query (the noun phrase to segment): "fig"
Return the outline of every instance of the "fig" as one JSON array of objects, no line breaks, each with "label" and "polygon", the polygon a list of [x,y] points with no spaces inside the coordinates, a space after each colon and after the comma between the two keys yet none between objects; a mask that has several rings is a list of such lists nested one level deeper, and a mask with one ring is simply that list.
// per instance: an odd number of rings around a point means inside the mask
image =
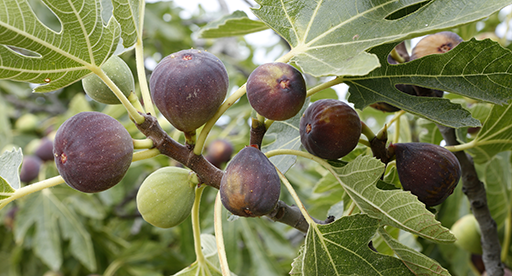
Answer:
[{"label": "fig", "polygon": [[[135,87],[133,75],[129,67],[121,58],[116,55],[112,55],[101,67],[104,72],[116,85],[123,93],[127,98],[131,92],[135,90]],[[82,85],[86,94],[90,96],[95,101],[106,104],[122,104],[117,97],[107,85],[96,75],[93,74],[86,77],[82,80]]]},{"label": "fig", "polygon": [[457,239],[455,245],[471,253],[482,255],[481,239],[480,228],[476,219],[473,214],[467,214],[456,221],[452,226],[451,231]]},{"label": "fig", "polygon": [[54,158],[58,171],[69,186],[77,190],[87,193],[93,193],[107,190],[121,181],[131,164],[133,152],[133,144],[131,136],[121,123],[109,116],[99,112],[81,112],[66,120],[57,131],[54,141]]},{"label": "fig", "polygon": [[39,120],[37,116],[31,113],[26,113],[18,118],[15,123],[15,129],[21,131],[19,132],[27,133],[36,131],[39,123]]},{"label": "fig", "polygon": [[404,190],[408,191],[417,196],[419,200],[429,206],[439,205],[451,194],[458,183],[461,176],[461,170],[460,165],[456,157],[453,153],[441,146],[427,143],[397,143],[390,145],[390,150],[395,152],[398,176]]},{"label": "fig", "polygon": [[299,128],[301,143],[308,152],[319,157],[326,159],[338,159],[350,153],[358,144],[362,127],[360,119],[356,111],[347,104],[341,101],[332,99],[323,99],[315,102],[308,107],[301,118]]},{"label": "fig", "polygon": [[224,139],[217,139],[210,143],[207,148],[205,158],[212,164],[218,168],[223,164],[229,161],[233,153],[234,148],[232,144],[228,141]]},{"label": "fig", "polygon": [[39,173],[42,162],[40,158],[36,156],[29,155],[23,157],[23,161],[21,166],[20,175],[20,180],[23,182],[28,183],[32,181],[37,178]]},{"label": "fig", "polygon": [[170,228],[178,225],[186,219],[190,214],[195,198],[195,185],[191,180],[191,171],[185,168],[171,167],[165,167],[159,169],[152,173],[145,179],[140,187],[136,197],[137,207],[143,218],[147,222],[157,227],[164,228]]},{"label": "fig", "polygon": [[301,109],[305,101],[307,92],[305,80],[299,70],[286,63],[275,62],[261,65],[254,70],[248,78],[246,87],[248,100],[253,109],[259,114],[269,119],[280,121],[289,119],[296,115]]},{"label": "fig", "polygon": [[280,181],[279,176],[274,166],[266,156],[259,149],[249,146],[242,149],[229,163],[221,180],[220,191],[221,200],[225,208],[235,215],[246,217],[257,217],[265,215],[273,211],[279,199],[280,193]]},{"label": "fig", "polygon": [[449,31],[444,31],[429,35],[428,35],[421,39],[412,50],[411,60],[414,60],[423,57],[427,55],[436,54],[441,54],[447,52],[455,47],[463,41],[461,37],[454,33]]},{"label": "fig", "polygon": [[49,139],[47,137],[43,137],[45,138],[42,138],[39,145],[35,151],[35,155],[41,159],[43,161],[50,161],[54,160],[53,149],[53,142]]},{"label": "fig", "polygon": [[191,133],[208,121],[214,115],[226,96],[228,87],[228,77],[226,69],[221,61],[214,55],[205,51],[195,50],[183,50],[165,57],[155,68],[150,78],[150,88],[153,101],[164,117],[177,129],[186,133]]}]

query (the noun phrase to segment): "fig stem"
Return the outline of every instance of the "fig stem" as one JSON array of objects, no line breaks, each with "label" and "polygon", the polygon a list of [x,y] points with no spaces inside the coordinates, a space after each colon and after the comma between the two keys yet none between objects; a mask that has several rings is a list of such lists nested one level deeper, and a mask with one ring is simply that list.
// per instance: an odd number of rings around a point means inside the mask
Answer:
[{"label": "fig stem", "polygon": [[400,117],[406,113],[406,111],[402,110],[401,110],[397,112],[396,111],[394,117],[392,118],[388,124],[390,127],[395,121],[399,120]]},{"label": "fig stem", "polygon": [[369,141],[363,139],[359,139],[359,143],[364,145],[368,147],[371,147],[371,145]]},{"label": "fig stem", "polygon": [[512,233],[511,232],[512,213],[509,208],[508,211],[507,218],[505,221],[505,231],[501,254],[501,260],[507,260],[511,241],[511,237]]},{"label": "fig stem", "polygon": [[336,78],[316,86],[312,88],[307,91],[307,97],[309,97],[313,95],[318,92],[322,91],[326,89],[341,83],[345,80],[341,77],[336,77]]},{"label": "fig stem", "polygon": [[136,122],[134,123],[140,124],[144,122],[144,117],[138,113],[137,109],[132,105],[128,99],[112,80],[110,79],[100,67],[96,66],[97,67],[90,68],[92,72],[96,74],[99,78],[103,80],[106,85],[110,88],[120,101],[126,109],[131,118]]},{"label": "fig stem", "polygon": [[36,192],[40,191],[47,188],[55,186],[66,182],[64,180],[60,175],[51,178],[28,185],[18,189],[7,198],[0,200],[0,210],[4,208],[10,202],[30,194]]},{"label": "fig stem", "polygon": [[135,108],[136,110],[140,112],[144,112],[144,109],[141,104],[136,94],[132,91],[129,95],[128,98],[130,102]]},{"label": "fig stem", "polygon": [[396,51],[396,47],[395,49],[394,47],[390,54],[393,59],[399,63],[404,63],[406,60]]},{"label": "fig stem", "polygon": [[[137,75],[139,82],[139,86],[141,91],[141,95],[144,103],[145,111],[146,112],[156,117],[156,114],[152,100],[150,94],[147,80],[145,72],[144,59],[143,46],[143,42],[141,38],[141,32],[139,32],[137,37],[137,41],[135,45],[136,67]],[[144,10],[144,5],[140,5],[140,9]],[[143,23],[143,13],[141,13],[141,20]]]},{"label": "fig stem", "polygon": [[228,262],[226,253],[222,228],[222,204],[220,196],[220,192],[218,192],[215,200],[214,209],[214,231],[216,240],[217,250],[221,268],[222,274],[223,276],[227,276],[231,275]]},{"label": "fig stem", "polygon": [[362,134],[366,136],[367,137],[370,142],[375,136],[374,132],[363,122],[361,120],[362,130]]},{"label": "fig stem", "polygon": [[398,119],[395,124],[395,130],[393,134],[393,138],[392,143],[397,143],[399,142],[400,132],[401,125],[401,121],[402,120]]},{"label": "fig stem", "polygon": [[471,142],[462,144],[454,145],[449,145],[445,146],[445,148],[452,152],[456,152],[465,150],[473,148],[478,145],[481,145],[481,143],[475,142],[478,140],[476,139],[472,141]]},{"label": "fig stem", "polygon": [[277,172],[278,173],[281,180],[294,200],[296,204],[299,208],[303,216],[309,225],[316,223],[310,216],[295,190],[288,180],[287,179],[277,167],[275,167]]},{"label": "fig stem", "polygon": [[134,149],[149,149],[154,147],[153,141],[150,139],[140,139],[142,140],[136,139],[132,139],[133,141]]},{"label": "fig stem", "polygon": [[200,203],[203,191],[206,186],[202,185],[196,188],[195,193],[195,197],[193,205],[191,212],[192,223],[194,242],[194,246],[196,257],[196,261],[198,262],[198,266],[201,267],[206,266],[206,260],[202,252],[201,244],[200,231],[199,211]]},{"label": "fig stem", "polygon": [[148,159],[152,158],[161,154],[161,153],[158,149],[154,148],[152,149],[150,149],[137,152],[134,153],[132,158],[132,162]]},{"label": "fig stem", "polygon": [[207,137],[209,133],[215,124],[222,114],[246,93],[246,84],[244,84],[236,91],[230,96],[226,100],[219,108],[212,118],[207,122],[201,131],[197,139],[196,144],[194,148],[194,154],[199,155],[201,154]]}]

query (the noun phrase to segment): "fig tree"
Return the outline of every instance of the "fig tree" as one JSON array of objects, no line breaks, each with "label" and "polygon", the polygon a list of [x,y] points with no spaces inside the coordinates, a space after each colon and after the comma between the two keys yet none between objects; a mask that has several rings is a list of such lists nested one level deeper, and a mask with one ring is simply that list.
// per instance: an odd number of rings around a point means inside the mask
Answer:
[{"label": "fig tree", "polygon": [[191,180],[191,171],[185,168],[171,167],[165,167],[157,170],[149,175],[144,181],[139,189],[136,199],[138,209],[145,221],[155,226],[162,228],[170,228],[178,225],[186,219],[190,214],[194,202],[195,194],[195,185]]},{"label": "fig tree", "polygon": [[292,66],[286,63],[276,62],[261,65],[254,70],[247,79],[247,97],[250,104],[257,113],[271,120],[286,120],[296,115],[302,107],[306,98],[306,83],[301,73]]},{"label": "fig tree", "polygon": [[437,145],[426,143],[397,143],[390,145],[390,150],[395,152],[398,176],[404,190],[408,191],[417,196],[419,200],[429,206],[433,206],[441,204],[453,191],[459,181],[461,174],[461,170],[460,165],[455,155],[451,152],[443,147]]},{"label": "fig tree", "polygon": [[[116,85],[123,93],[127,98],[131,92],[135,90],[135,87],[133,75],[129,67],[121,58],[116,55],[112,55],[101,67],[105,73]],[[85,92],[95,101],[106,104],[119,104],[121,103],[117,97],[107,85],[96,75],[93,74],[86,77],[81,81]]]},{"label": "fig tree", "polygon": [[54,141],[54,157],[58,171],[69,186],[77,190],[88,193],[93,193],[107,190],[121,181],[131,164],[133,152],[133,144],[131,136],[121,123],[109,116],[99,112],[81,112],[66,120],[57,131]]},{"label": "fig tree", "polygon": [[223,101],[227,93],[228,85],[228,77],[226,69],[221,61],[212,54],[205,51],[190,49],[192,50],[183,50],[165,57],[155,68],[150,79],[150,87],[152,99],[157,107],[166,119],[176,128],[186,133],[191,133],[204,124],[213,116]]},{"label": "fig tree", "polygon": [[228,165],[221,181],[220,190],[221,200],[225,208],[235,215],[246,217],[256,217],[265,215],[271,212],[275,207],[278,201],[280,193],[280,179],[274,166],[266,156],[261,151],[254,147],[249,146],[242,149],[231,161]]},{"label": "fig tree", "polygon": [[304,113],[301,119],[299,129],[301,142],[305,149],[312,154],[325,159],[338,159],[348,154],[357,146],[361,133],[362,125],[359,117],[356,111],[347,104],[341,101],[332,99],[323,99],[317,101],[310,105]]}]

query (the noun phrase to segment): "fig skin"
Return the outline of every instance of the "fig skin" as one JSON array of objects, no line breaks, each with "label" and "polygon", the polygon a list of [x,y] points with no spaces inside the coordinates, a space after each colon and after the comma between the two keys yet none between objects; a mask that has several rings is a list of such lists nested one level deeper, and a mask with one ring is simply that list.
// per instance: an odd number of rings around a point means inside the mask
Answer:
[{"label": "fig skin", "polygon": [[280,194],[280,179],[274,166],[266,156],[261,151],[254,147],[249,146],[242,149],[232,160],[228,165],[224,175],[221,180],[220,190],[221,200],[225,208],[235,215],[246,217],[257,217],[265,215],[273,211],[277,204]]},{"label": "fig skin", "polygon": [[352,151],[358,145],[362,127],[360,119],[356,111],[347,104],[341,101],[332,99],[323,99],[317,101],[310,105],[303,115],[300,122],[299,129],[302,144],[307,151],[312,154],[321,158],[333,160],[343,157]]},{"label": "fig skin", "polygon": [[448,31],[444,31],[429,35],[428,35],[421,39],[416,45],[412,51],[411,60],[414,60],[423,57],[427,55],[436,54],[440,54],[445,53],[452,49],[462,42],[462,38],[455,33]]},{"label": "fig skin", "polygon": [[471,253],[480,255],[482,254],[481,239],[481,231],[478,223],[476,219],[473,214],[467,214],[456,221],[452,226],[451,231],[457,239],[454,244],[459,247]]},{"label": "fig skin", "polygon": [[296,115],[301,109],[305,101],[307,92],[306,88],[306,84],[301,72],[287,63],[275,62],[261,65],[254,70],[247,79],[247,97],[251,105],[256,112],[268,119],[280,121],[289,119]]},{"label": "fig skin", "polygon": [[190,180],[190,170],[184,168],[172,167],[165,167],[157,170],[149,175],[144,181],[139,189],[136,199],[137,204],[137,208],[145,221],[157,227],[164,228],[170,228],[178,225],[184,221],[190,214],[195,198],[195,185]]},{"label": "fig skin", "polygon": [[121,123],[109,116],[99,112],[81,112],[66,120],[57,131],[54,141],[54,156],[57,169],[67,184],[74,189],[87,193],[95,193],[109,189],[121,181],[131,164],[133,153],[133,144],[131,136]]},{"label": "fig skin", "polygon": [[[102,66],[102,69],[105,73],[116,85],[123,93],[127,98],[131,92],[135,90],[134,77],[128,65],[121,58],[116,55],[112,55]],[[106,104],[122,104],[117,97],[109,87],[96,75],[93,74],[86,77],[82,80],[82,85],[86,94],[90,96],[95,101]]]},{"label": "fig skin", "polygon": [[440,204],[451,194],[458,183],[461,176],[461,168],[459,163],[454,154],[443,147],[427,143],[398,143],[390,145],[390,150],[395,152],[397,170],[400,181],[404,190],[408,191],[417,196],[419,200],[429,206],[435,206]]},{"label": "fig skin", "polygon": [[222,165],[230,160],[234,150],[233,146],[229,141],[222,139],[217,139],[210,143],[207,148],[205,158],[212,164],[218,168]]},{"label": "fig skin", "polygon": [[186,133],[191,133],[204,124],[214,115],[226,96],[229,82],[226,68],[220,60],[212,54],[205,51],[191,49],[189,50],[183,50],[165,57],[155,68],[150,78],[150,88],[153,101],[164,117],[177,129]]},{"label": "fig skin", "polygon": [[43,161],[52,161],[54,160],[53,149],[53,142],[49,139],[47,137],[43,137],[45,138],[42,138],[40,143],[38,147],[35,152],[35,155],[41,159]]},{"label": "fig skin", "polygon": [[23,182],[28,183],[32,181],[37,178],[42,164],[42,160],[39,157],[35,156],[30,155],[23,157],[23,161],[21,166],[20,175],[20,180]]}]

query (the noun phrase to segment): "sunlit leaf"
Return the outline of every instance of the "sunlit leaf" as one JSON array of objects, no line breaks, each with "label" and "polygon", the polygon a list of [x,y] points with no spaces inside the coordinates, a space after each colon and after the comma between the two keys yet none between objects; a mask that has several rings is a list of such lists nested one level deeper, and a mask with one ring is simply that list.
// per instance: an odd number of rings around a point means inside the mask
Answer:
[{"label": "sunlit leaf", "polygon": [[113,6],[113,14],[114,16],[120,24],[121,30],[121,36],[123,40],[123,45],[127,48],[133,46],[136,42],[138,37],[142,37],[142,25],[141,14],[144,10],[144,0],[112,0]]},{"label": "sunlit leaf", "polygon": [[199,37],[204,38],[214,38],[234,36],[244,35],[268,29],[267,25],[261,21],[252,20],[248,18],[246,13],[242,11],[238,10],[231,14],[209,23],[202,28],[198,34]]},{"label": "sunlit leaf", "polygon": [[352,215],[343,217],[328,225],[311,224],[307,234],[303,253],[302,268],[303,275],[387,275],[391,276],[402,275],[413,275],[405,265],[397,258],[372,251],[368,245],[380,225],[378,220],[365,215]]},{"label": "sunlit leaf", "polygon": [[469,0],[464,2],[447,0],[433,1],[407,16],[395,19],[386,19],[391,15],[407,7],[423,2],[425,0],[397,1],[393,0],[373,1],[343,0],[308,1],[306,0],[290,1],[258,0],[259,7],[253,9],[254,13],[287,41],[292,47],[293,60],[306,72],[315,76],[336,75],[365,75],[379,66],[379,61],[375,55],[366,52],[366,50],[388,42],[401,41],[405,39],[438,30],[450,28],[487,17],[494,12],[510,4],[509,0],[493,0],[489,1]]},{"label": "sunlit leaf", "polygon": [[20,188],[20,183],[19,172],[23,158],[22,150],[20,148],[9,151],[3,152],[0,156],[0,200],[10,196],[8,195],[14,192],[14,190]]},{"label": "sunlit leaf", "polygon": [[447,243],[455,241],[455,237],[444,227],[439,222],[435,220],[435,216],[425,208],[425,205],[409,192],[398,190],[382,190],[377,188],[376,184],[384,172],[384,164],[374,158],[367,156],[360,156],[344,167],[333,169],[337,172],[340,183],[362,211],[374,218],[380,219],[384,225],[390,225],[422,237],[433,241]]},{"label": "sunlit leaf", "polygon": [[35,88],[35,92],[49,92],[66,86],[78,80],[91,73],[90,68],[101,65],[116,49],[121,30],[118,22],[112,16],[106,26],[102,20],[100,0],[72,0],[68,1],[54,0],[45,0],[44,2],[60,20],[62,27],[61,31],[57,33],[45,25],[37,18],[26,0],[0,0],[0,9],[0,74],[0,78],[46,85],[42,85]]}]

